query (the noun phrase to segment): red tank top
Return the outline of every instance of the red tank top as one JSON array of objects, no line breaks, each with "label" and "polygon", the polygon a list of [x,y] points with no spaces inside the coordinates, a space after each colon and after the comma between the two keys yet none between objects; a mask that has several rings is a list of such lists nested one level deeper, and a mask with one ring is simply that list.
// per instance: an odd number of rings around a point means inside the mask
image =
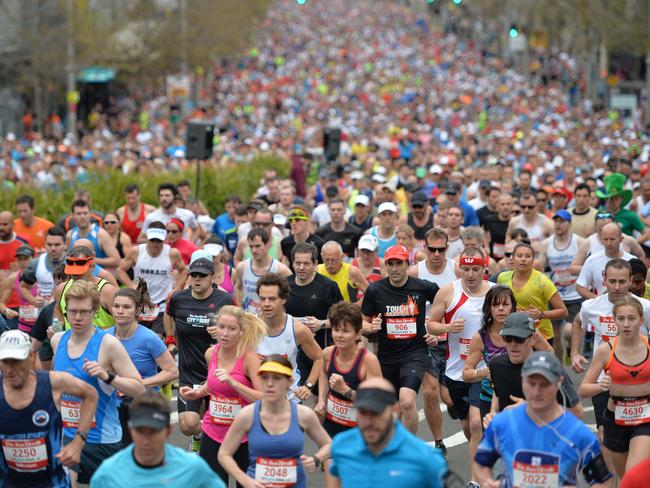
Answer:
[{"label": "red tank top", "polygon": [[128,208],[125,204],[124,209],[124,216],[121,225],[123,231],[130,237],[131,241],[135,244],[140,233],[145,219],[145,204],[140,202],[140,210],[138,216],[135,221],[130,220],[128,213]]},{"label": "red tank top", "polygon": [[604,369],[609,375],[613,384],[622,384],[631,385],[646,384],[650,382],[650,346],[646,337],[640,336],[640,339],[645,343],[647,350],[646,358],[641,363],[634,365],[628,365],[623,363],[617,358],[615,353],[617,344],[617,337],[613,339],[611,346],[611,350],[609,359]]}]

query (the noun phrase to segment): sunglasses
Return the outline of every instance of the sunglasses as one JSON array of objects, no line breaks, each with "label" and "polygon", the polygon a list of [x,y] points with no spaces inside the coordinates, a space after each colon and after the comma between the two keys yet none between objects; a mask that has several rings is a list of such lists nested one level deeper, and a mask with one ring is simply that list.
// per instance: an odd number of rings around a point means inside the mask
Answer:
[{"label": "sunglasses", "polygon": [[411,208],[416,209],[420,209],[424,208],[424,205],[416,204],[411,206],[413,207]]},{"label": "sunglasses", "polygon": [[189,273],[189,276],[193,278],[204,278],[208,276],[208,275],[202,273],[196,272],[191,272],[193,273]]},{"label": "sunglasses", "polygon": [[67,265],[76,266],[83,266],[87,264],[93,260],[93,258],[72,258],[68,257],[70,258],[66,258],[66,263]]},{"label": "sunglasses", "polygon": [[514,342],[518,344],[522,344],[525,343],[526,339],[527,338],[523,338],[511,336],[502,336],[503,340],[507,343],[511,343]]},{"label": "sunglasses", "polygon": [[427,246],[428,251],[432,253],[438,253],[443,254],[446,252],[447,248],[448,247],[433,247]]},{"label": "sunglasses", "polygon": [[514,210],[512,211],[513,215],[519,215],[521,214],[521,210]]},{"label": "sunglasses", "polygon": [[533,205],[521,205],[519,206],[523,209],[533,209],[537,206]]},{"label": "sunglasses", "polygon": [[167,233],[174,234],[180,233],[180,231],[178,230],[167,230]]},{"label": "sunglasses", "polygon": [[273,222],[254,222],[253,225],[255,227],[261,227],[268,226],[272,225]]},{"label": "sunglasses", "polygon": [[504,256],[507,258],[511,258],[513,256],[513,252],[504,252]]},{"label": "sunglasses", "polygon": [[107,225],[113,225],[119,223],[116,221],[110,221],[104,220],[104,224]]}]

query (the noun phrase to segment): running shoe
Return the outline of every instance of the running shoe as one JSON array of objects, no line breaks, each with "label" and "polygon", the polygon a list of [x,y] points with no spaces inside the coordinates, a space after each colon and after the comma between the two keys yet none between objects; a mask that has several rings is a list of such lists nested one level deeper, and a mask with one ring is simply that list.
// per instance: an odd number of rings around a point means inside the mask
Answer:
[{"label": "running shoe", "polygon": [[447,449],[444,443],[445,442],[436,442],[435,445],[436,448],[439,449],[445,460],[448,460],[448,456]]},{"label": "running shoe", "polygon": [[200,449],[201,439],[196,439],[193,435],[190,440],[189,447],[189,452],[193,452],[198,454]]}]

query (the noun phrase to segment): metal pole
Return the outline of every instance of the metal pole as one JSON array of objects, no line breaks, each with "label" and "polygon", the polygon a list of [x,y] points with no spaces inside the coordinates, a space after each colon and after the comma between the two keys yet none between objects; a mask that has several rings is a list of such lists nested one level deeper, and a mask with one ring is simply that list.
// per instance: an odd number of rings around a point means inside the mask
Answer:
[{"label": "metal pole", "polygon": [[66,8],[67,12],[67,52],[68,62],[66,67],[67,75],[67,100],[68,104],[67,121],[67,128],[73,143],[77,141],[77,133],[76,129],[77,121],[77,102],[73,96],[76,92],[75,73],[75,68],[74,63],[75,57],[74,34],[73,16],[74,10],[74,0],[67,0]]}]

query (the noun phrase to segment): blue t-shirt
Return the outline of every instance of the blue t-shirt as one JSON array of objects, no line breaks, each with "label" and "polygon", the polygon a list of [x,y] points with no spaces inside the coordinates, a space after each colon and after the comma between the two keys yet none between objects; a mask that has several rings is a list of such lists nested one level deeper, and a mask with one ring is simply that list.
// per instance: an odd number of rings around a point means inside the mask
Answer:
[{"label": "blue t-shirt", "polygon": [[189,453],[170,444],[166,444],[163,464],[158,467],[149,469],[140,467],[135,461],[133,454],[134,445],[131,445],[103,461],[93,476],[90,483],[90,488],[122,488],[126,486],[132,486],[140,488],[159,488],[165,486],[204,488],[225,488],[223,481],[212,470],[204,459],[193,453]]},{"label": "blue t-shirt", "polygon": [[[142,377],[144,379],[154,376],[158,373],[156,358],[163,354],[167,349],[163,341],[151,330],[139,324],[138,324],[135,333],[130,337],[126,339],[119,339],[126,350],[135,366]],[[115,336],[116,326],[107,329],[108,334]],[[159,387],[153,388],[158,391]]]},{"label": "blue t-shirt", "polygon": [[216,217],[211,230],[211,234],[218,235],[223,241],[226,232],[236,227],[235,220],[231,219],[227,212]]},{"label": "blue t-shirt", "polygon": [[576,471],[581,471],[602,451],[596,435],[583,423],[568,411],[547,425],[541,427],[534,423],[528,415],[525,404],[499,413],[488,426],[480,443],[475,457],[476,463],[491,468],[498,458],[502,458],[506,468],[503,486],[507,488],[517,485],[534,483],[551,486],[576,485]]},{"label": "blue t-shirt", "polygon": [[339,478],[342,488],[376,488],[380,486],[388,486],[392,488],[441,488],[445,485],[443,481],[447,471],[447,465],[439,450],[429,445],[409,432],[399,421],[395,421],[395,428],[392,438],[382,452],[376,455],[369,450],[359,429],[354,428],[336,435],[333,440],[331,448],[332,463],[330,467],[330,473]]}]

